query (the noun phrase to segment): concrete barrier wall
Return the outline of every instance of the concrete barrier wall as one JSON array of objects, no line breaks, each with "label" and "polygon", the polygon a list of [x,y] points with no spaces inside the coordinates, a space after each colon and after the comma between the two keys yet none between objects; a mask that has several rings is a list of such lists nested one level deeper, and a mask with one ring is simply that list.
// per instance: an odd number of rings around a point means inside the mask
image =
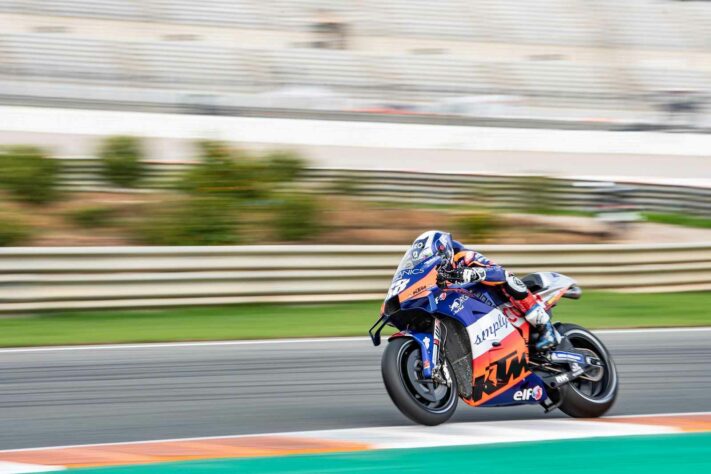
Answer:
[{"label": "concrete barrier wall", "polygon": [[[405,246],[235,246],[230,247],[124,247],[102,248],[16,248],[0,249],[0,313],[15,313],[47,310],[235,304],[254,302],[307,302],[383,299]],[[683,291],[711,289],[711,243],[697,245],[679,244],[637,246],[633,245],[482,246],[481,251],[520,275],[534,271],[548,270],[561,272],[576,278],[584,289],[609,289],[617,291]]]},{"label": "concrete barrier wall", "polygon": [[122,134],[169,139],[216,139],[246,143],[262,143],[281,146],[304,145],[372,147],[386,148],[545,152],[556,153],[592,153],[685,156],[711,156],[711,135],[707,134],[586,130],[568,130],[486,127],[451,125],[384,123],[332,120],[316,120],[281,118],[215,116],[32,107],[0,106],[0,131],[15,132],[102,136]]}]

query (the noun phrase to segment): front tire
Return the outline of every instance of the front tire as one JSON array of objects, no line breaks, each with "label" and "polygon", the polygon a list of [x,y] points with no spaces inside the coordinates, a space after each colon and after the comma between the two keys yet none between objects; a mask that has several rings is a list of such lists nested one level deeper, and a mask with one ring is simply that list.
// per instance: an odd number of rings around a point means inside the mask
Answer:
[{"label": "front tire", "polygon": [[582,418],[589,418],[600,417],[610,409],[616,400],[619,382],[616,367],[607,349],[599,339],[589,331],[580,326],[572,324],[560,324],[555,326],[559,333],[568,339],[576,349],[582,349],[594,353],[602,362],[604,366],[602,372],[589,380],[581,377],[563,386],[551,397],[554,402],[562,398],[559,409],[571,417]]},{"label": "front tire", "polygon": [[[422,357],[419,344],[411,338],[398,338],[388,343],[383,355],[381,368],[383,379],[387,392],[396,406],[405,416],[418,423],[431,426],[438,425],[448,420],[455,412],[458,400],[456,381],[452,375],[450,387],[440,384],[418,382],[422,377],[421,369],[417,365],[418,361],[421,368]],[[446,361],[449,374],[453,374],[451,367]]]}]

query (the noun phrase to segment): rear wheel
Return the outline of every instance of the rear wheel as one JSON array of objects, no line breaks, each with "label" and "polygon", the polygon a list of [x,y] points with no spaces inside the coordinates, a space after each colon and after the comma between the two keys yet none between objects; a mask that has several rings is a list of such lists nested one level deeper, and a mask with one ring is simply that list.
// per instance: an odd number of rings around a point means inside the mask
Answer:
[{"label": "rear wheel", "polygon": [[[399,410],[410,419],[418,423],[431,426],[440,424],[448,420],[455,411],[458,402],[456,380],[452,376],[450,386],[433,382],[424,382],[422,372],[422,358],[419,344],[415,340],[408,338],[399,338],[390,342],[383,353],[382,362],[382,375],[387,392]],[[447,361],[448,373],[453,373]]]},{"label": "rear wheel", "polygon": [[602,362],[603,367],[586,374],[560,388],[557,393],[550,395],[554,402],[561,399],[560,410],[572,417],[599,417],[608,411],[614,403],[617,395],[618,387],[618,378],[616,368],[608,350],[599,339],[583,327],[572,324],[561,324],[556,326],[560,334],[567,338],[577,350],[598,359]]}]

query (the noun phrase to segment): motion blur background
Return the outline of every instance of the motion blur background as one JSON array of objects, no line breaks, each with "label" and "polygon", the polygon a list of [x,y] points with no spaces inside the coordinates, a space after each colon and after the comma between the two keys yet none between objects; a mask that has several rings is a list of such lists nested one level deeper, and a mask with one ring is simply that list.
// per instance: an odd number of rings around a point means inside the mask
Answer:
[{"label": "motion blur background", "polygon": [[[646,0],[444,1],[259,1],[5,0],[0,3],[0,143],[16,146],[4,150],[0,180],[4,188],[0,245],[217,244],[291,242],[404,244],[421,228],[450,227],[465,241],[507,243],[708,241],[708,232],[637,223],[641,219],[708,227],[711,142],[707,109],[711,87],[711,3],[702,1]],[[544,218],[533,214],[565,214],[575,217]],[[602,211],[604,220],[587,218]]]},{"label": "motion blur background", "polygon": [[[516,271],[564,269],[593,289],[707,290],[711,284],[711,140],[708,104],[711,91],[711,2],[661,0],[429,1],[260,1],[4,0],[0,6],[0,246],[22,247],[4,251],[3,312],[257,301],[379,298],[402,247],[426,228],[443,228],[470,245],[481,246]],[[271,268],[292,279],[288,284],[265,286]],[[241,245],[227,249],[167,249],[137,246],[208,246]],[[269,244],[307,244],[311,247],[248,247]],[[326,247],[322,245],[396,245],[392,247]],[[268,252],[258,269],[253,256]],[[486,244],[524,246],[490,248]],[[265,270],[255,281],[254,269]]]},{"label": "motion blur background", "polygon": [[3,101],[23,104],[88,106],[236,115],[251,109],[292,109],[293,114],[316,110],[457,116],[464,118],[506,118],[577,122],[577,126],[641,129],[668,128],[672,126],[702,128],[711,125],[704,113],[710,91],[711,5],[703,1],[645,0],[616,1],[548,0],[533,3],[518,0],[376,1],[297,0],[264,2],[248,0],[167,1],[159,0],[5,0],[0,7],[4,27],[1,37]]},{"label": "motion blur background", "polygon": [[[326,244],[406,244],[424,228],[446,228],[470,244],[709,243],[711,216],[711,139],[707,109],[711,87],[711,3],[702,1],[642,0],[449,1],[258,1],[6,0],[0,3],[0,130],[0,246],[214,245],[291,243]],[[679,279],[697,289],[709,283],[708,265],[696,264],[692,276]]]},{"label": "motion blur background", "polygon": [[[663,0],[0,0],[0,248],[0,346],[364,335],[375,319],[402,251],[424,229],[442,228],[521,275],[538,270],[561,271],[579,280],[586,293],[580,302],[562,302],[561,319],[592,327],[711,326],[711,2]],[[399,424],[404,422],[386,397],[377,371],[379,353],[358,339],[346,351],[340,343],[183,349],[121,349],[127,352],[11,352],[0,357],[3,380],[0,448]],[[614,414],[709,410],[710,350],[706,334],[607,334],[623,384]],[[523,409],[459,415],[458,420],[541,417],[540,411]]]}]

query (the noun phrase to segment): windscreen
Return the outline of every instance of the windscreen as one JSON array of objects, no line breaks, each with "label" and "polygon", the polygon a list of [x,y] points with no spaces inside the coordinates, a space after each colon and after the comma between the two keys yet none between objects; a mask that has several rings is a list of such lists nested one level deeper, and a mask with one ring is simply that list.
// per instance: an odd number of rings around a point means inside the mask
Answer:
[{"label": "windscreen", "polygon": [[451,258],[453,250],[450,234],[439,231],[429,231],[420,235],[413,243],[402,258],[391,284],[386,300],[398,294],[401,302],[407,299],[421,297],[427,293],[427,289],[437,284],[436,275],[432,273],[432,269],[439,264],[443,258]]},{"label": "windscreen", "polygon": [[401,274],[405,270],[409,270],[414,268],[421,263],[433,256],[433,251],[430,249],[418,249],[413,245],[405,254],[402,259],[399,265],[396,273]]}]

